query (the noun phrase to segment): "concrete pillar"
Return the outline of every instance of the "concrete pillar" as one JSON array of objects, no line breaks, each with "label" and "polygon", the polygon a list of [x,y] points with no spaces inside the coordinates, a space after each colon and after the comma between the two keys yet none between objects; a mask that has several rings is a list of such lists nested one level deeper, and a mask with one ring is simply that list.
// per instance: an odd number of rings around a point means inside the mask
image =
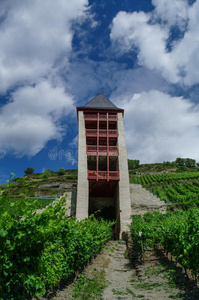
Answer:
[{"label": "concrete pillar", "polygon": [[127,226],[131,224],[131,206],[130,193],[129,176],[128,169],[127,152],[126,148],[125,137],[123,121],[123,117],[122,113],[117,113],[118,119],[118,143],[119,155],[118,159],[119,165],[119,172],[120,176],[119,185],[119,199],[120,221],[120,236],[121,238],[123,232],[129,231],[129,227]]},{"label": "concrete pillar", "polygon": [[89,193],[89,185],[87,177],[87,160],[86,145],[85,126],[85,122],[83,114],[83,111],[79,111],[78,114],[79,126],[78,147],[78,176],[77,193],[76,214],[76,219],[81,220],[88,217]]}]

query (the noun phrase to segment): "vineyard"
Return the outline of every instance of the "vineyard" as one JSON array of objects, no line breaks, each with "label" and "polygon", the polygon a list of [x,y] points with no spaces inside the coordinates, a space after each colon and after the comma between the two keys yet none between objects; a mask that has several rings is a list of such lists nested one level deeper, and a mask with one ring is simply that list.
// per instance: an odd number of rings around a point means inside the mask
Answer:
[{"label": "vineyard", "polygon": [[175,206],[182,207],[180,208],[187,209],[193,206],[199,206],[199,172],[185,172],[181,173],[169,173],[149,175],[137,176],[130,176],[130,183],[140,184],[162,200]]},{"label": "vineyard", "polygon": [[140,184],[159,198],[167,203],[169,203],[171,207],[176,207],[180,210],[168,211],[165,215],[158,212],[151,213],[147,213],[143,216],[136,215],[132,217],[133,219],[133,225],[131,228],[133,239],[139,252],[141,253],[149,247],[156,248],[162,247],[165,253],[170,253],[175,259],[176,263],[180,263],[186,273],[188,268],[197,281],[199,273],[199,206],[199,172],[184,172],[182,173],[169,173],[149,175],[135,176],[130,176],[130,182],[136,184]]},{"label": "vineyard", "polygon": [[[66,203],[64,198],[52,205],[54,195],[46,199],[16,198],[12,193],[27,195],[32,191],[36,181],[25,179],[18,179],[6,187],[0,196],[0,300],[26,300],[46,295],[59,286],[61,282],[67,283],[69,279],[82,270],[89,259],[97,254],[107,240],[111,238],[112,227],[114,223],[96,219],[92,216],[80,222],[71,217],[65,216],[65,207]],[[148,213],[143,216],[136,215],[132,217],[133,224],[131,230],[134,242],[139,252],[143,253],[148,247],[156,249],[160,248],[175,257],[176,262],[181,264],[187,273],[191,272],[197,281],[199,271],[199,172],[178,172],[140,176],[130,175],[130,182],[141,185],[152,193],[172,206],[181,209],[161,214],[157,212]],[[35,209],[47,207],[42,213],[34,213]]]},{"label": "vineyard", "polygon": [[55,198],[56,197],[51,196],[47,197],[29,198],[21,197],[23,198],[11,198],[7,195],[4,195],[0,197],[0,225],[1,223],[1,218],[4,213],[8,213],[10,215],[14,218],[18,218],[18,217],[33,211],[37,209],[41,209],[46,207],[47,206],[52,203]]},{"label": "vineyard", "polygon": [[65,199],[63,198],[55,205],[49,205],[47,209],[43,212],[38,214],[30,212],[25,216],[16,217],[16,210],[13,216],[6,211],[1,215],[0,236],[0,300],[8,299],[13,300],[26,300],[41,296],[59,285],[61,281],[66,281],[85,265],[89,258],[98,253],[101,248],[107,240],[111,238],[111,231],[113,223],[109,223],[103,220],[99,221],[91,217],[80,222],[76,221],[72,218],[68,218],[65,214]]},{"label": "vineyard", "polygon": [[169,253],[175,257],[175,261],[183,266],[185,273],[189,269],[197,281],[199,270],[199,208],[191,208],[187,211],[179,210],[175,212],[168,211],[165,215],[158,212],[151,213],[147,213],[143,216],[136,215],[132,217],[133,219],[133,224],[131,227],[134,243],[135,243],[139,252],[141,253],[147,249],[147,247],[157,248],[162,247],[165,253]]}]

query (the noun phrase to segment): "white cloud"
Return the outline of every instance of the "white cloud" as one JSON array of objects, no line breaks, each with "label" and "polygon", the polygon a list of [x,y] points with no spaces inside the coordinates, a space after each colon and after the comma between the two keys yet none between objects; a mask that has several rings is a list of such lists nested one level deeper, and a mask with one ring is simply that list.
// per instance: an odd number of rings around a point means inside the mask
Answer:
[{"label": "white cloud", "polygon": [[70,117],[64,120],[64,125],[61,124],[62,117],[70,114],[74,108],[73,103],[73,98],[70,93],[66,91],[67,84],[63,82],[59,75],[61,68],[67,68],[68,64],[68,59],[72,50],[73,24],[80,23],[88,17],[88,0],[50,0],[46,1],[31,0],[0,1],[0,92],[1,94],[14,87],[15,91],[7,104],[3,106],[0,111],[0,159],[7,153],[11,152],[20,156],[25,155],[32,156],[38,153],[46,144],[51,139],[61,139],[66,132],[66,124],[70,121]]},{"label": "white cloud", "polygon": [[61,0],[54,1],[54,0],[43,1],[35,0],[8,0],[0,2],[0,8],[2,19],[0,26],[0,92],[4,92],[13,85],[21,83],[21,81],[38,82],[41,76],[45,75],[52,67],[56,60],[61,55],[67,55],[71,49],[71,43],[73,35],[72,26],[73,21],[85,16],[88,3],[88,0],[69,0],[65,1]]},{"label": "white cloud", "polygon": [[196,1],[193,6],[189,9],[188,14],[189,20],[187,30],[185,34],[183,39],[178,42],[175,46],[173,50],[173,56],[176,60],[176,62],[184,72],[185,74],[184,79],[184,83],[190,86],[199,83],[199,39],[198,35],[199,29],[199,1]]},{"label": "white cloud", "polygon": [[76,135],[73,139],[71,143],[69,143],[69,146],[77,148],[78,144],[78,135]]},{"label": "white cloud", "polygon": [[188,10],[189,6],[187,0],[152,0],[152,3],[155,7],[155,12],[154,10],[155,17],[160,18],[168,23],[169,26],[178,26],[182,29],[184,29],[188,19]]},{"label": "white cloud", "polygon": [[12,151],[19,155],[29,155],[31,156],[37,154],[45,145],[50,139],[61,139],[66,132],[66,128],[61,126],[60,121],[63,116],[67,116],[74,110],[72,97],[68,94],[66,94],[63,86],[58,86],[54,87],[47,81],[43,81],[35,86],[28,86],[18,89],[12,96],[12,101],[7,104],[1,109],[0,114],[1,121],[0,126],[0,150],[2,154],[5,151]]},{"label": "white cloud", "polygon": [[138,55],[138,61],[140,65],[145,66],[151,70],[156,69],[160,71],[164,77],[174,83],[177,82],[178,78],[176,74],[177,72],[173,63],[172,59],[171,54],[167,52],[165,47],[166,41],[168,37],[169,32],[167,28],[163,27],[159,24],[152,25],[148,23],[150,19],[150,15],[142,12],[132,12],[134,13],[119,12],[113,20],[113,24],[110,37],[114,41],[118,41],[121,48],[125,52],[130,50],[134,47],[139,48]]},{"label": "white cloud", "polygon": [[[113,20],[111,32],[110,36],[113,42],[118,42],[118,47],[123,53],[137,49],[138,53],[137,55],[139,64],[146,67],[151,70],[155,69],[165,78],[172,83],[181,83],[190,86],[199,83],[199,41],[198,37],[199,27],[199,2],[197,1],[190,7],[185,0],[174,0],[170,1],[160,0],[154,0],[153,3],[156,7],[152,13],[136,12],[131,13],[119,12]],[[185,27],[187,23],[187,28],[182,39],[178,40],[173,40],[171,52],[167,50],[167,42],[171,32],[170,33],[171,26],[178,26],[182,31]],[[165,22],[158,22],[158,18]]]},{"label": "white cloud", "polygon": [[174,160],[178,157],[190,157],[199,160],[199,155],[198,151],[199,147],[199,111],[198,106],[194,108],[189,100],[186,100],[181,97],[172,97],[169,95],[158,91],[152,90],[152,91],[136,94],[132,97],[122,98],[112,99],[119,107],[123,107],[125,110],[124,118],[126,141],[129,158],[136,159],[140,159],[142,163],[161,162],[164,160]]}]

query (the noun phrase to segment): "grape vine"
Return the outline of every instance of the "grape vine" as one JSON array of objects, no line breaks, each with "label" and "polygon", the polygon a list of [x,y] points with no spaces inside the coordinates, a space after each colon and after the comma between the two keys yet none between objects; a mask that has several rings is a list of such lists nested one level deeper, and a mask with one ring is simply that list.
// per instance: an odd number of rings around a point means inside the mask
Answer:
[{"label": "grape vine", "polygon": [[111,236],[111,228],[114,223],[109,223],[103,220],[99,221],[92,217],[79,222],[72,218],[68,218],[65,214],[65,200],[61,199],[55,206],[51,205],[42,213],[38,214],[34,213],[29,213],[25,218],[15,218],[11,216],[6,212],[2,216],[0,231],[0,300],[8,299],[13,300],[26,300],[41,296],[58,285],[60,281],[68,278],[83,266],[90,257],[97,253],[103,245]]},{"label": "grape vine", "polygon": [[[191,208],[187,211],[178,210],[172,213],[169,211],[164,215],[158,212],[150,213],[145,214],[143,217],[137,215],[133,216],[133,224],[131,228],[133,239],[137,247],[140,252],[142,251],[141,242],[142,241],[145,251],[149,246],[155,248],[161,245],[166,252],[170,252],[175,258],[177,262],[181,264],[185,269],[190,269],[192,273],[197,279],[199,272],[199,259],[198,255],[199,251],[199,208]],[[140,237],[139,231],[142,232],[142,236]]]}]

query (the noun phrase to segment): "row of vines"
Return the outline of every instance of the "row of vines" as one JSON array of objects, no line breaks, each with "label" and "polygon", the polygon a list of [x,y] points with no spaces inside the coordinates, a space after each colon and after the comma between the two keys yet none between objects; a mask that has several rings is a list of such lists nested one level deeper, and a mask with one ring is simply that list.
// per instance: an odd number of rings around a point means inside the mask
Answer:
[{"label": "row of vines", "polygon": [[12,216],[6,212],[1,216],[0,235],[0,300],[10,299],[11,300],[26,300],[41,296],[50,290],[59,285],[60,281],[66,280],[78,270],[82,268],[88,259],[97,253],[104,244],[111,236],[111,228],[114,223],[109,223],[103,220],[99,221],[92,217],[79,222],[65,216],[65,200],[61,199],[55,206],[51,205],[41,214],[29,213],[26,217],[18,218]]},{"label": "row of vines", "polygon": [[199,206],[199,172],[186,172],[182,173],[170,173],[149,175],[137,176],[132,176],[129,181],[132,183],[140,184],[162,200],[163,200],[169,203],[173,203],[183,208],[183,209],[187,209],[192,206]]},{"label": "row of vines", "polygon": [[175,258],[176,262],[180,263],[184,268],[186,272],[186,268],[190,270],[197,280],[199,273],[199,255],[198,257],[199,249],[199,209],[195,207],[196,208],[191,208],[187,211],[179,210],[175,212],[171,212],[169,211],[164,215],[158,212],[148,213],[143,216],[136,215],[132,217],[133,219],[133,224],[131,228],[133,239],[139,251],[142,252],[143,247],[145,251],[148,247],[158,248],[156,247],[163,247],[164,251],[172,254]]},{"label": "row of vines", "polygon": [[166,173],[150,175],[135,176],[131,176],[130,180],[132,184],[133,183],[145,185],[153,183],[159,183],[168,182],[173,180],[177,181],[182,180],[199,179],[199,172],[184,172],[182,173]]}]

